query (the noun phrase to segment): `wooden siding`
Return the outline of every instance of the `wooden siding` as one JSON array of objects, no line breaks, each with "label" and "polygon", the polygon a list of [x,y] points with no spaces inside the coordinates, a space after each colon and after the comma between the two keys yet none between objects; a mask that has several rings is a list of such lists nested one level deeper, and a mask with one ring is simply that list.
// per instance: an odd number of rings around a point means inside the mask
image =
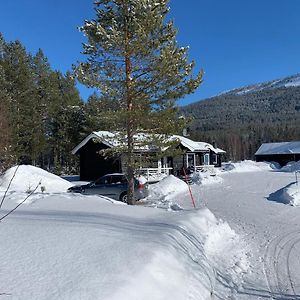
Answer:
[{"label": "wooden siding", "polygon": [[119,159],[106,158],[99,154],[99,150],[105,149],[109,148],[102,143],[93,142],[91,139],[88,143],[79,150],[80,162],[80,180],[88,180],[86,181],[94,180],[106,174],[110,173],[121,172],[121,165]]},{"label": "wooden siding", "polygon": [[257,162],[265,161],[272,162],[276,162],[280,164],[282,166],[286,165],[288,162],[293,161],[299,161],[300,159],[300,153],[296,154],[281,154],[263,155],[256,155],[255,157]]}]

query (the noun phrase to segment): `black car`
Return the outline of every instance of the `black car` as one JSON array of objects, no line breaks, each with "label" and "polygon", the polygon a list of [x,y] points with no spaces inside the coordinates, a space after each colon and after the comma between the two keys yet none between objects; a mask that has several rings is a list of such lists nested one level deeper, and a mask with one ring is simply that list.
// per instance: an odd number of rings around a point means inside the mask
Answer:
[{"label": "black car", "polygon": [[[105,196],[127,203],[127,198],[128,182],[124,174],[117,173],[113,174],[108,174],[99,178],[99,179],[88,184],[75,186],[69,188],[67,192],[80,193],[87,195],[101,195]],[[148,195],[148,184],[143,184],[137,179],[135,179],[135,193],[134,195],[137,200],[144,198]]]}]

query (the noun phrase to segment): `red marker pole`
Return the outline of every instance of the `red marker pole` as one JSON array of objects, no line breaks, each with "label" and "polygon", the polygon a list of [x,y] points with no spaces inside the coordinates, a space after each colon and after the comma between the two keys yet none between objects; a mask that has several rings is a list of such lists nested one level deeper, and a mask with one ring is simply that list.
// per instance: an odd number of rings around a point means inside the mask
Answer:
[{"label": "red marker pole", "polygon": [[187,185],[188,185],[189,191],[192,201],[193,206],[196,210],[196,207],[194,199],[190,186],[188,182],[188,178],[184,167],[183,166],[183,171]]}]

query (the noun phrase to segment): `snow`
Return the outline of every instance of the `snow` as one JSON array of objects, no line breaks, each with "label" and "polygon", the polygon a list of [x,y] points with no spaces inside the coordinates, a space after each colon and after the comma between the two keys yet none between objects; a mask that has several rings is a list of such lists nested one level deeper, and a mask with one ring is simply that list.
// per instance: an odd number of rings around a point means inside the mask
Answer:
[{"label": "snow", "polygon": [[[93,132],[89,135],[79,144],[72,150],[72,154],[76,154],[79,149],[88,143],[91,139],[95,139],[100,141],[109,147],[116,147],[122,145],[122,135],[106,131],[99,131],[97,132]],[[225,153],[225,151],[219,148],[215,149],[212,145],[204,142],[196,142],[185,137],[177,135],[174,135],[167,137],[157,134],[156,137],[160,138],[166,142],[171,141],[178,141],[185,147],[192,151],[207,151],[210,149],[216,153]],[[152,135],[144,133],[138,133],[134,135],[134,137],[136,144],[136,149],[142,151],[157,150],[157,147],[155,145],[151,145],[146,141],[152,142]]]},{"label": "snow", "polygon": [[264,162],[256,162],[249,160],[245,160],[243,161],[234,163],[230,162],[222,164],[222,170],[228,172],[240,173],[247,172],[253,172],[271,170],[277,168],[277,165],[272,163]]},{"label": "snow", "polygon": [[33,166],[27,165],[20,165],[16,171],[17,166],[11,168],[4,173],[0,178],[0,190],[6,190],[13,175],[17,171],[10,187],[10,191],[27,192],[32,191],[40,182],[40,185],[37,191],[41,192],[42,186],[45,193],[53,193],[66,192],[68,188],[72,186],[71,183],[61,178],[42,169]]},{"label": "snow", "polygon": [[[117,201],[110,201],[104,197],[65,193],[61,187],[61,193],[35,193],[30,201],[0,223],[0,292],[8,299],[146,299],[207,299],[213,293],[223,296],[231,293],[230,289],[225,287],[217,281],[216,269],[232,285],[245,275],[249,267],[246,260],[246,249],[243,239],[232,230],[225,221],[217,219],[207,208],[192,210],[190,201],[186,208],[178,211],[145,207],[141,204],[136,206],[116,205]],[[4,214],[25,196],[24,188],[27,184],[23,184],[19,177],[26,176],[26,180],[33,182],[41,178],[48,190],[54,190],[54,186],[65,181],[33,166],[22,166],[12,182],[13,191],[9,193],[0,212],[0,216]],[[169,176],[153,186],[152,200],[158,202],[164,199],[186,198],[188,187],[184,182],[173,176]],[[6,186],[13,169],[6,172],[2,184]]]},{"label": "snow", "polygon": [[293,173],[284,173],[266,169],[257,169],[257,171],[245,172],[223,172],[222,176],[224,180],[222,184],[217,187],[209,185],[203,186],[193,185],[193,192],[196,197],[196,201],[211,211],[217,218],[225,220],[236,233],[245,238],[250,249],[245,254],[251,267],[244,276],[239,286],[234,285],[232,296],[228,299],[299,299],[300,291],[300,266],[299,253],[300,249],[299,238],[300,227],[299,210],[291,205],[283,205],[275,201],[270,201],[270,195],[296,181]]},{"label": "snow", "polygon": [[285,188],[283,194],[283,195],[285,199],[285,202],[293,206],[300,206],[300,183],[294,183]]},{"label": "snow", "polygon": [[270,194],[268,198],[271,201],[275,201],[280,203],[287,204],[293,206],[300,206],[300,183],[294,182],[293,182],[275,192]]},{"label": "snow", "polygon": [[197,184],[206,185],[216,184],[219,183],[223,182],[223,178],[218,175],[219,173],[220,172],[214,173],[212,173],[208,171],[204,172],[196,172],[193,174],[192,175],[192,181]]},{"label": "snow", "polygon": [[300,74],[296,74],[296,75],[291,76],[281,79],[274,80],[269,82],[261,83],[256,84],[247,86],[241,88],[237,88],[225,91],[224,91],[216,96],[222,95],[231,94],[241,95],[245,95],[249,93],[261,91],[265,89],[283,88],[294,87],[300,86]]},{"label": "snow", "polygon": [[290,162],[286,165],[282,167],[279,171],[282,172],[291,172],[300,171],[300,161],[296,162],[292,161],[293,162]]},{"label": "snow", "polygon": [[[300,229],[299,210],[291,205],[284,205],[272,199],[271,195],[284,190],[299,202],[294,172],[275,172],[269,163],[244,162],[227,164],[229,171],[223,170],[211,177],[200,173],[201,181],[190,186],[196,202],[197,209],[193,209],[187,184],[172,175],[150,186],[150,198],[133,207],[101,196],[87,196],[62,192],[50,193],[35,193],[30,201],[0,223],[0,297],[11,300],[26,299],[37,300],[60,299],[81,299],[146,300],[173,299],[177,300],[228,299],[240,300],[259,299],[299,299],[300,289],[300,268],[299,251]],[[19,172],[32,182],[41,177],[49,191],[62,180],[26,165]],[[26,193],[20,185],[22,181],[16,176],[15,188],[8,195],[0,212],[0,217],[16,205]],[[222,181],[206,184],[204,178],[218,178]],[[0,182],[7,184],[8,176]]]},{"label": "snow", "polygon": [[173,200],[177,197],[188,192],[188,185],[183,181],[172,175],[165,177],[157,183],[149,185],[149,196],[141,202],[154,207],[165,208],[172,210],[180,210],[183,208],[177,203],[173,203]]}]

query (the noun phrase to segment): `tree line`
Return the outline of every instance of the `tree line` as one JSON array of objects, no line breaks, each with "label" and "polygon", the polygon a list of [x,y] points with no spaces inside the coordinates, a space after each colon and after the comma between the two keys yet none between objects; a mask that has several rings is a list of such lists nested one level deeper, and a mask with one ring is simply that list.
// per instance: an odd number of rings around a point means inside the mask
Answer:
[{"label": "tree line", "polygon": [[190,130],[193,139],[206,141],[212,143],[216,143],[218,147],[226,150],[226,159],[235,161],[246,159],[254,159],[254,154],[262,143],[273,142],[279,142],[300,140],[300,86],[290,86],[288,87],[280,86],[278,87],[268,87],[252,92],[241,94],[235,93],[234,91],[192,104],[182,108],[181,112],[193,118]]},{"label": "tree line", "polygon": [[4,38],[0,33],[0,171],[5,169],[17,163],[31,164],[48,170],[58,174],[76,172],[78,168],[77,158],[70,151],[81,141],[84,136],[94,130],[99,130],[101,123],[98,117],[98,112],[107,109],[107,103],[96,94],[91,95],[86,103],[82,100],[76,87],[76,81],[71,71],[64,73],[52,69],[47,58],[41,48],[34,54],[28,52],[20,41],[6,42]]}]

